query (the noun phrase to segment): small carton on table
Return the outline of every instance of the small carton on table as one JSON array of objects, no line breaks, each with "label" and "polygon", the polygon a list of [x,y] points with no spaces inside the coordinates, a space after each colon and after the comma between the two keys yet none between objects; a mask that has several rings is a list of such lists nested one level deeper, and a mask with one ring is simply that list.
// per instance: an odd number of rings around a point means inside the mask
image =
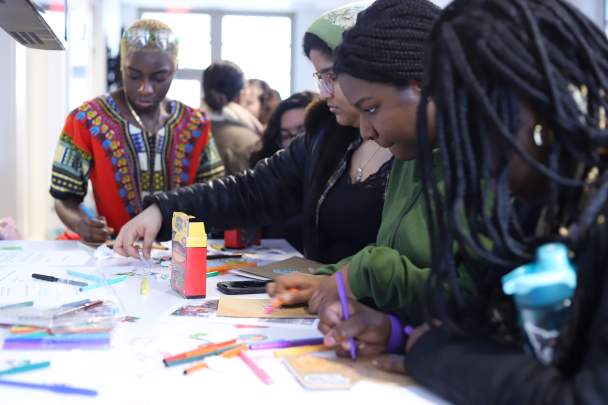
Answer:
[{"label": "small carton on table", "polygon": [[185,298],[189,299],[206,297],[207,242],[207,237],[203,222],[191,222],[195,217],[179,212],[174,212],[172,222],[172,261],[173,267],[171,281],[171,288]]}]

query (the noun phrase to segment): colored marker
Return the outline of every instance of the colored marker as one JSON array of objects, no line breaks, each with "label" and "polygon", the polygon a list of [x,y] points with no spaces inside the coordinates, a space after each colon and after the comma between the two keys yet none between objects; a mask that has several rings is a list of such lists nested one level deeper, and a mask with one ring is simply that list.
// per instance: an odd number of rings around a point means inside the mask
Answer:
[{"label": "colored marker", "polygon": [[[106,283],[101,282],[94,284],[84,287],[79,288],[80,292],[87,291],[98,288],[106,285],[104,284]],[[118,277],[112,278],[108,280],[107,281],[108,284],[115,284],[123,281],[127,279],[127,275],[126,275]]]},{"label": "colored marker", "polygon": [[78,272],[70,270],[67,270],[67,274],[72,276],[84,278],[91,281],[100,282],[101,280],[100,278],[92,275]]},{"label": "colored marker", "polygon": [[42,362],[44,363],[31,364],[23,366],[10,368],[11,369],[0,372],[0,375],[11,374],[19,373],[48,367],[50,366],[50,362]]},{"label": "colored marker", "polygon": [[77,286],[81,286],[81,287],[89,285],[87,283],[69,280],[57,278],[52,276],[48,276],[34,273],[32,276],[33,278],[46,281],[52,282],[56,282]]},{"label": "colored marker", "polygon": [[227,249],[223,246],[219,244],[212,244],[211,247],[219,251],[227,251]]},{"label": "colored marker", "polygon": [[233,346],[238,343],[236,338],[231,340],[219,343],[210,343],[200,347],[196,349],[181,353],[173,356],[167,357],[163,361],[167,363],[171,362],[185,358],[207,353],[223,348]]},{"label": "colored marker", "polygon": [[[350,316],[349,313],[348,305],[344,283],[342,273],[336,273],[336,278],[339,296],[342,308],[343,314],[343,319],[348,320]],[[353,337],[349,338],[350,344],[350,352],[353,363],[356,359],[356,349],[355,342]]]},{"label": "colored marker", "polygon": [[[247,350],[247,348],[244,344],[243,346],[239,346],[232,349],[226,351],[218,355],[218,357],[227,358],[231,358],[237,356],[243,350]],[[207,367],[206,362],[204,361],[196,365],[185,370],[184,369],[184,374],[187,375],[199,370]]]},{"label": "colored marker", "polygon": [[81,207],[82,209],[91,219],[96,220],[98,220],[97,219],[89,209],[83,204],[81,204]]},{"label": "colored marker", "polygon": [[147,293],[147,281],[146,277],[143,277],[142,285],[142,289],[141,291],[142,295],[146,295]]},{"label": "colored marker", "polygon": [[242,259],[242,254],[228,254],[226,255],[222,254],[218,254],[214,255],[209,255],[207,256],[207,260],[227,259],[228,258],[238,258]]},{"label": "colored marker", "polygon": [[7,305],[2,307],[0,307],[0,310],[3,310],[16,308],[33,306],[34,304],[34,302],[33,301],[29,301],[27,302],[19,303]]},{"label": "colored marker", "polygon": [[245,353],[245,351],[240,351],[238,355],[252,370],[266,385],[272,385],[274,382],[272,378],[262,369],[255,364]]},{"label": "colored marker", "polygon": [[[269,307],[264,309],[264,313],[268,315],[272,314],[277,308],[279,308],[285,304],[284,301],[280,300],[276,300],[272,302],[272,307]],[[295,292],[300,291],[296,288],[292,288],[287,291],[289,292]]]},{"label": "colored marker", "polygon": [[85,299],[83,300],[65,304],[61,306],[61,309],[66,309],[78,307],[82,306],[82,305],[90,303],[92,301],[89,299]]},{"label": "colored marker", "polygon": [[216,266],[218,267],[207,268],[207,272],[221,271],[226,270],[232,270],[238,267],[250,267],[257,266],[257,263],[244,263],[242,264],[232,265]]},{"label": "colored marker", "polygon": [[314,345],[321,345],[323,342],[323,338],[313,338],[309,339],[301,339],[288,341],[270,342],[261,342],[255,343],[250,345],[250,349],[253,350],[279,349],[291,347],[307,346]]},{"label": "colored marker", "polygon": [[254,341],[246,343],[247,347],[251,350],[255,350],[251,348],[254,345],[265,344],[270,343],[283,342],[286,340],[282,339],[265,339],[267,340],[255,341]]},{"label": "colored marker", "polygon": [[314,352],[331,350],[332,349],[322,344],[320,345],[308,346],[294,347],[278,350],[274,352],[275,357],[305,354]]},{"label": "colored marker", "polygon": [[167,362],[164,364],[168,367],[171,367],[177,365],[185,363],[192,362],[203,359],[207,357],[219,355],[224,352],[231,350],[237,347],[242,346],[241,344],[233,344],[233,345],[220,349],[214,348],[209,352],[201,354],[196,356],[186,357],[171,362]]},{"label": "colored marker", "polygon": [[152,267],[152,264],[147,260],[143,254],[143,253],[142,249],[139,249],[138,252],[141,259],[148,267]]},{"label": "colored marker", "polygon": [[98,395],[97,391],[91,390],[82,389],[74,388],[64,385],[51,385],[35,384],[25,383],[10,381],[0,380],[0,385],[5,385],[17,387],[48,390],[59,393],[72,394],[77,394],[91,396],[96,396]]},{"label": "colored marker", "polygon": [[214,271],[216,272],[210,272],[206,274],[206,276],[207,278],[217,276],[219,275],[219,271]]}]

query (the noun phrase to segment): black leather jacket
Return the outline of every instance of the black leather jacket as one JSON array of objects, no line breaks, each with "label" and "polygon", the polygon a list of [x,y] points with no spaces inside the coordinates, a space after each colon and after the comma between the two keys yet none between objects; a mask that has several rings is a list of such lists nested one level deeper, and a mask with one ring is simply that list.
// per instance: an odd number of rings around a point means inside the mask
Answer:
[{"label": "black leather jacket", "polygon": [[[307,134],[297,138],[285,149],[258,163],[253,170],[247,170],[235,175],[147,197],[144,202],[144,208],[156,202],[163,215],[163,225],[157,237],[158,240],[169,240],[171,236],[171,223],[173,211],[183,212],[196,217],[196,221],[204,221],[207,232],[217,232],[238,228],[256,228],[289,218],[300,213],[304,213],[304,254],[307,258],[325,263],[324,245],[317,230],[317,214],[319,206],[322,202],[320,198],[333,184],[330,180],[334,178],[345,161],[350,158],[355,147],[362,141],[357,128],[339,126],[326,104],[320,100],[312,103],[307,110],[305,122]],[[370,238],[369,243],[374,243],[376,236],[375,232]]]}]

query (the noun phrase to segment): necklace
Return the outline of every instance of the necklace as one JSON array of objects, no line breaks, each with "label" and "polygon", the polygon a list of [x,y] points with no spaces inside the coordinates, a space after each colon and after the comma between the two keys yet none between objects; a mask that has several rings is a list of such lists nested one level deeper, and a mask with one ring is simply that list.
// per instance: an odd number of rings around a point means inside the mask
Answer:
[{"label": "necklace", "polygon": [[376,150],[371,156],[365,163],[362,167],[361,165],[361,161],[362,147],[359,148],[358,166],[357,171],[356,178],[355,182],[358,183],[361,179],[362,175],[362,171],[370,161],[373,158],[380,148],[380,145]]},{"label": "necklace", "polygon": [[157,133],[156,132],[160,117],[160,108],[161,110],[160,104],[156,116],[155,124],[151,132],[144,125],[138,114],[136,113],[131,104],[128,97],[127,93],[126,88],[123,88],[126,102],[127,105],[134,118],[135,118],[142,130],[148,131],[149,132],[153,134]]}]

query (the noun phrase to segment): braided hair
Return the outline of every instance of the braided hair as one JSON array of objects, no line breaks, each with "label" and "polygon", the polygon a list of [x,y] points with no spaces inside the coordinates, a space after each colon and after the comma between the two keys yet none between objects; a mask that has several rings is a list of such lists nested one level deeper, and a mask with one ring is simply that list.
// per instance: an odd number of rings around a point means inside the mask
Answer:
[{"label": "braided hair", "polygon": [[[423,169],[423,187],[430,224],[433,263],[424,294],[428,317],[431,305],[450,326],[455,327],[448,317],[442,297],[436,296],[432,305],[429,292],[448,282],[457,308],[466,310],[457,285],[456,261],[452,252],[454,241],[458,243],[466,260],[480,260],[502,274],[533,259],[536,247],[550,240],[561,240],[572,246],[591,227],[608,196],[607,163],[608,132],[605,128],[608,103],[605,92],[608,87],[608,43],[605,34],[575,8],[563,0],[455,0],[443,13],[431,32],[425,58],[425,74],[417,120],[418,159]],[[516,155],[547,177],[550,188],[540,221],[545,228],[544,235],[526,236],[521,231],[513,210],[509,186],[509,164]],[[530,103],[550,135],[548,165],[536,161],[517,141],[520,99]],[[444,192],[440,194],[438,179],[433,173],[432,147],[440,147],[444,173]],[[432,97],[436,107],[436,126],[434,140],[427,136],[427,98]],[[485,236],[493,242],[492,251],[482,242]]]},{"label": "braided hair", "polygon": [[333,70],[336,74],[345,73],[356,78],[372,82],[387,82],[406,86],[410,80],[422,81],[423,77],[423,55],[426,39],[435,19],[439,16],[441,9],[427,0],[378,0],[359,14],[356,25],[343,33],[343,41],[335,50],[335,58]]}]

